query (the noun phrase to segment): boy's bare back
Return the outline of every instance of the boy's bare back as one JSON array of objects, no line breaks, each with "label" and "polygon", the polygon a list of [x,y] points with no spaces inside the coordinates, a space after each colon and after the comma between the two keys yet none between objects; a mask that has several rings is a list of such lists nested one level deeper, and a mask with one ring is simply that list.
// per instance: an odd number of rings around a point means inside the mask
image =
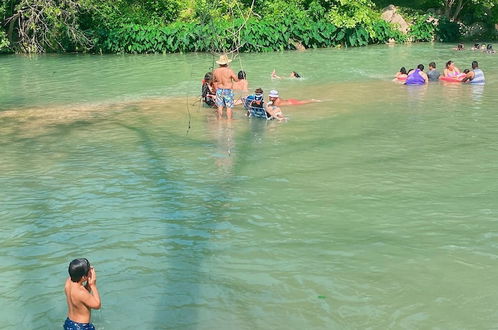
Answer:
[{"label": "boy's bare back", "polygon": [[66,281],[64,289],[66,296],[68,308],[68,318],[74,322],[83,323],[89,323],[91,318],[91,309],[99,309],[101,306],[100,298],[96,284],[96,275],[95,271],[92,267],[87,281],[87,285],[85,287],[81,282],[73,282],[70,277]]}]

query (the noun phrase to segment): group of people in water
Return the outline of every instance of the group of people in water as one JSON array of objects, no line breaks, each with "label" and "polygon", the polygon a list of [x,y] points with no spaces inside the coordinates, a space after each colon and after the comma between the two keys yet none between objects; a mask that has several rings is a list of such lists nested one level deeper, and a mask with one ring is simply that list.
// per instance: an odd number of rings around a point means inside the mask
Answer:
[{"label": "group of people in water", "polygon": [[[286,119],[280,107],[291,105],[299,105],[318,101],[315,100],[281,99],[278,90],[271,90],[268,95],[268,99],[265,103],[263,89],[257,88],[253,94],[245,96],[249,91],[248,87],[247,74],[243,71],[239,71],[237,75],[230,69],[228,65],[231,61],[226,55],[221,55],[216,63],[220,66],[213,71],[206,73],[202,82],[202,100],[205,105],[217,109],[218,118],[222,117],[224,107],[226,110],[227,118],[231,120],[233,107],[241,104],[247,109],[255,107],[264,109],[269,119],[273,119],[282,120]],[[291,79],[302,78],[297,72],[292,71],[289,77]],[[274,69],[270,77],[273,79],[284,79],[276,74]],[[236,99],[234,91],[239,91],[242,95]]]},{"label": "group of people in water", "polygon": [[429,63],[429,70],[424,73],[424,64],[419,64],[416,69],[411,69],[407,71],[405,67],[401,67],[399,73],[398,71],[395,75],[394,81],[400,82],[406,85],[424,85],[431,81],[438,81],[440,80],[450,82],[467,82],[473,84],[485,84],[485,79],[483,71],[480,69],[477,61],[473,61],[471,64],[471,69],[466,69],[462,71],[456,67],[454,62],[450,60],[446,64],[442,74],[436,69],[436,63],[434,62]]},{"label": "group of people in water", "polygon": [[[262,88],[255,89],[253,94],[248,95],[248,85],[247,76],[245,71],[239,71],[237,75],[228,66],[231,61],[226,55],[221,55],[216,63],[220,66],[213,71],[206,73],[202,82],[202,101],[208,106],[217,109],[218,118],[222,118],[223,114],[223,109],[226,109],[226,114],[228,119],[232,119],[232,111],[235,106],[242,105],[248,110],[248,115],[250,115],[250,108],[261,108],[265,110],[268,118],[273,119],[282,120],[286,119],[280,106],[299,105],[318,101],[316,100],[281,99],[278,90],[270,90],[267,101],[264,100],[264,92]],[[450,60],[446,64],[442,74],[437,70],[435,61],[428,64],[428,72],[424,72],[425,66],[420,63],[416,68],[407,70],[403,66],[395,75],[394,81],[402,83],[406,85],[424,85],[432,81],[460,82],[474,84],[485,84],[485,79],[484,74],[476,60],[471,63],[471,69],[466,69],[462,71]],[[292,71],[288,79],[300,79],[301,77],[297,72]],[[271,79],[284,79],[276,74],[275,69],[271,74]],[[239,91],[241,95],[236,98],[234,91]]]},{"label": "group of people in water", "polygon": [[[496,52],[493,48],[492,44],[483,44],[475,43],[471,49],[473,51],[481,51],[490,54],[495,54]],[[464,44],[458,44],[453,50],[461,51],[465,50],[465,48]]]}]

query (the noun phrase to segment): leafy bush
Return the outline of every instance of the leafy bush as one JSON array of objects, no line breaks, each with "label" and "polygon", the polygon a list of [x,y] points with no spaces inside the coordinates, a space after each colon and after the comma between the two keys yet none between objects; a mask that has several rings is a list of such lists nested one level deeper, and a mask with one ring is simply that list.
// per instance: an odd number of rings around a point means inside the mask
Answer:
[{"label": "leafy bush", "polygon": [[403,42],[403,35],[388,23],[380,20],[375,22],[372,26],[361,25],[354,28],[340,28],[325,20],[311,21],[304,16],[300,18],[284,16],[279,19],[273,18],[267,18],[260,20],[252,18],[246,22],[242,19],[212,21],[208,24],[199,24],[192,22],[176,22],[166,26],[152,25],[125,24],[117,28],[100,30],[93,35],[96,45],[95,51],[115,53],[163,53],[186,52],[225,52],[236,49],[241,52],[262,52],[294,49],[294,43],[298,42],[307,48],[317,48],[341,45],[350,46],[361,46],[373,43],[383,43],[392,38]]},{"label": "leafy bush", "polygon": [[436,26],[431,22],[433,22],[431,17],[425,15],[421,16],[415,18],[410,28],[409,35],[413,41],[431,41],[435,38]]},{"label": "leafy bush", "polygon": [[436,31],[436,37],[438,41],[445,42],[453,42],[457,41],[461,39],[460,24],[449,20],[445,17],[440,17]]},{"label": "leafy bush", "polygon": [[1,31],[0,32],[0,53],[8,52],[12,51],[10,49],[10,43],[5,32]]}]

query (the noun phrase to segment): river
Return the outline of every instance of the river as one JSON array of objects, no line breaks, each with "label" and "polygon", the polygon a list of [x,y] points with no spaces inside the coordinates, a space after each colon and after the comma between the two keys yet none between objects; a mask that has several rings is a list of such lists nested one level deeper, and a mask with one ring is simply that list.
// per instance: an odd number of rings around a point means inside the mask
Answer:
[{"label": "river", "polygon": [[[0,56],[0,274],[1,329],[60,329],[67,313],[63,287],[70,260],[86,256],[96,268],[103,309],[93,312],[92,319],[98,329],[489,329],[498,325],[498,222],[498,55],[451,50],[452,44],[416,44],[240,55],[231,67],[246,70],[250,88],[278,89],[283,98],[320,98],[320,103],[283,108],[287,122],[248,120],[241,109],[235,110],[235,121],[217,120],[214,113],[196,102],[202,77],[213,65],[213,57],[205,54],[137,55],[82,55]],[[440,69],[451,58],[462,71],[477,59],[487,78],[486,86],[434,83],[424,87],[408,87],[391,82],[391,77],[402,66],[409,68],[435,61]],[[303,80],[270,80],[272,70],[285,77],[293,70],[304,76]]]}]

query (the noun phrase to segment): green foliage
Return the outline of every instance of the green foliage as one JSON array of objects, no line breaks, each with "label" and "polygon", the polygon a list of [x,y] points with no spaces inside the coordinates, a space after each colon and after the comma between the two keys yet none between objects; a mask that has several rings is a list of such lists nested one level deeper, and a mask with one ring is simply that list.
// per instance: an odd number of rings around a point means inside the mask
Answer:
[{"label": "green foliage", "polygon": [[413,41],[431,41],[434,39],[436,31],[436,26],[433,22],[429,16],[424,15],[418,17],[414,19],[410,28],[409,35]]},{"label": "green foliage", "polygon": [[438,41],[445,42],[453,42],[457,41],[461,39],[460,24],[452,21],[445,17],[440,17],[436,31],[436,37]]},{"label": "green foliage", "polygon": [[[416,41],[428,41],[437,36],[437,40],[451,41],[459,37],[458,25],[443,19],[440,26],[427,22],[427,17],[414,10],[406,10],[406,15],[413,24],[408,36],[396,30],[392,25],[381,20],[379,12],[374,5],[381,1],[363,0],[139,0],[1,0],[0,5],[0,17],[4,23],[0,28],[0,47],[4,50],[10,47],[24,52],[59,51],[84,51],[116,53],[223,52],[236,49],[242,52],[255,52],[294,49],[298,43],[307,48],[342,46],[360,46],[376,43],[386,43],[390,38],[403,43],[408,37]],[[414,0],[411,6],[419,9],[436,5],[443,9],[443,0]],[[468,0],[483,4],[488,2],[485,12],[474,9],[472,17],[487,15],[492,16],[491,5],[498,0]],[[18,14],[10,25],[11,34],[7,37],[9,26],[5,24],[7,18]],[[465,15],[471,15],[468,8]]]},{"label": "green foliage", "polygon": [[10,47],[10,43],[5,32],[1,31],[0,32],[0,53],[10,52],[11,51]]},{"label": "green foliage", "polygon": [[330,47],[339,45],[350,46],[361,46],[373,43],[385,43],[392,37],[399,41],[403,41],[402,34],[394,29],[390,24],[379,20],[372,26],[368,27],[364,25],[353,28],[340,28],[325,20],[311,21],[304,16],[300,18],[285,16],[278,19],[274,17],[260,20],[252,18],[246,22],[242,19],[237,19],[232,21],[220,19],[207,24],[199,24],[191,22],[176,22],[166,26],[150,25],[126,24],[118,28],[100,31],[93,36],[97,42],[96,51],[115,53],[164,53],[187,52],[225,52],[236,49],[241,52],[262,52],[294,49],[293,43],[297,42],[308,48]]},{"label": "green foliage", "polygon": [[359,25],[368,25],[372,24],[376,21],[379,20],[380,14],[373,10],[373,3],[369,0],[340,0],[338,4],[332,7],[328,15],[328,18],[331,23],[339,27],[353,28]]}]

